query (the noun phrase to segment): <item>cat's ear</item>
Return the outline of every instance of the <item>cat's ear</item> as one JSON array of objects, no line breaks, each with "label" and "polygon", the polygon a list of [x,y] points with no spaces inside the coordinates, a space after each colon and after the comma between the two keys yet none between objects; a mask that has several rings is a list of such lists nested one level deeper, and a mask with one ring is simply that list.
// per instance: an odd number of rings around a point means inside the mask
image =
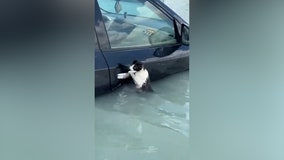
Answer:
[{"label": "cat's ear", "polygon": [[134,64],[135,64],[139,61],[135,60],[131,63]]}]

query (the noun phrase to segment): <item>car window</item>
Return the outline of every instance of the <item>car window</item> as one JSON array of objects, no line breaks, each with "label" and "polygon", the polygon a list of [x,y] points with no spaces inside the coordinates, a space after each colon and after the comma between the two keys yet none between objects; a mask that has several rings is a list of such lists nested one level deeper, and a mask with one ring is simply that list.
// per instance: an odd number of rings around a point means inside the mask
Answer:
[{"label": "car window", "polygon": [[173,21],[158,9],[149,2],[145,0],[98,0],[107,32],[111,47],[112,48],[138,47],[145,46],[151,46],[167,44],[174,44],[177,42],[175,36]]}]

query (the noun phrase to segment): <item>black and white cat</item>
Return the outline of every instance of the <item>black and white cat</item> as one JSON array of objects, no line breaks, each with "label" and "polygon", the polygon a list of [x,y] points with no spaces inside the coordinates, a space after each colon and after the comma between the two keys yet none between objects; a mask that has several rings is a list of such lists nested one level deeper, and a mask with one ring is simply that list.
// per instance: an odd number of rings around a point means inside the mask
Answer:
[{"label": "black and white cat", "polygon": [[[128,67],[128,72],[131,77],[133,80],[139,92],[142,91],[147,91],[151,92],[153,91],[152,87],[150,83],[150,79],[148,71],[144,66],[142,62],[136,60],[135,59],[130,67]],[[127,68],[123,65],[119,64],[119,67],[124,69]]]}]

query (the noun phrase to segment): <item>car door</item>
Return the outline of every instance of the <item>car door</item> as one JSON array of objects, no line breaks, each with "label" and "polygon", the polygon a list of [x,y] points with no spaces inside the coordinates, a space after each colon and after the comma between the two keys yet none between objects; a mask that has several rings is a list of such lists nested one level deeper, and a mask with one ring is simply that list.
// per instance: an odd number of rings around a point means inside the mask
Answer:
[{"label": "car door", "polygon": [[151,80],[156,80],[177,72],[183,71],[189,69],[189,46],[181,43],[180,38],[181,36],[179,31],[182,22],[177,21],[171,14],[172,10],[168,11],[163,6],[163,4],[145,0],[97,0],[101,18],[97,16],[99,22],[98,41],[99,39],[101,49],[109,67],[110,84],[112,89],[120,85],[116,75],[122,71],[118,68],[118,63],[126,65],[130,65],[133,60],[138,60],[144,63],[149,72]]},{"label": "car door", "polygon": [[[107,64],[106,60],[101,50],[98,39],[97,32],[96,26],[101,25],[97,22],[99,21],[95,21],[95,27],[94,31],[95,39],[94,37],[95,43],[95,95],[97,96],[105,93],[109,91],[110,91],[111,87],[110,86],[110,79],[109,68]],[[96,15],[95,20],[100,18],[97,17],[98,15],[99,14],[95,13],[95,14]]]}]

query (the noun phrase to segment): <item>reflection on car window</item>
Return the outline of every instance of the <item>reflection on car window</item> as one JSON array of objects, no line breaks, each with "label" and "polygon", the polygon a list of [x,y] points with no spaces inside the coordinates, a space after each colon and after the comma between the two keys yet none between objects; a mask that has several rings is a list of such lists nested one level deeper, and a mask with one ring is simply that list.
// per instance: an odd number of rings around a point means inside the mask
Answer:
[{"label": "reflection on car window", "polygon": [[174,29],[173,25],[173,21],[171,20],[149,2],[145,0],[98,0],[109,39],[110,40],[111,48],[139,47],[144,46],[150,46],[168,44],[175,44],[176,42]]}]

